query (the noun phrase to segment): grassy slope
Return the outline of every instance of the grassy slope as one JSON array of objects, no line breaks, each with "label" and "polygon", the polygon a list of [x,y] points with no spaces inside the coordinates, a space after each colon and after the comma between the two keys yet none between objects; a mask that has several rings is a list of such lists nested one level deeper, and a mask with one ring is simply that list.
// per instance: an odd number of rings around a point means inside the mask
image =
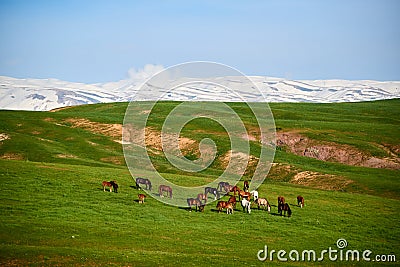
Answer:
[{"label": "grassy slope", "polygon": [[[0,129],[11,136],[11,140],[5,140],[0,147],[0,153],[19,153],[25,161],[0,160],[0,178],[3,184],[0,190],[1,215],[0,226],[0,261],[4,264],[18,263],[22,265],[53,265],[57,261],[65,264],[106,265],[171,265],[194,264],[231,265],[258,264],[256,253],[266,245],[273,249],[314,249],[318,251],[334,246],[337,238],[345,238],[349,243],[349,249],[369,249],[376,253],[399,255],[399,190],[398,171],[384,170],[347,166],[300,157],[281,151],[277,152],[275,161],[289,163],[302,169],[342,175],[357,181],[348,191],[363,193],[355,194],[317,190],[268,180],[260,189],[260,195],[269,198],[274,204],[276,196],[284,194],[291,205],[295,203],[295,198],[299,193],[306,198],[306,207],[301,209],[293,205],[293,217],[289,219],[273,215],[277,208],[272,206],[272,216],[256,210],[249,216],[237,211],[231,217],[211,211],[215,205],[207,206],[205,213],[188,213],[181,209],[167,206],[151,198],[143,206],[133,202],[138,192],[132,188],[133,181],[125,167],[102,160],[109,157],[122,156],[121,147],[108,137],[80,129],[57,125],[71,117],[84,118],[103,123],[121,123],[126,104],[122,103],[84,106],[67,109],[54,113],[1,111]],[[337,141],[353,145],[377,155],[385,155],[374,143],[399,144],[399,100],[368,103],[322,104],[271,104],[277,127],[285,129],[299,129],[306,134],[322,140]],[[103,193],[99,182],[115,178],[120,184],[120,194]],[[192,177],[173,175],[175,179],[195,182]],[[160,111],[167,111],[175,103],[165,103]],[[58,154],[72,154],[75,158],[59,158]],[[231,104],[234,108],[244,110],[239,104]],[[245,122],[247,114],[242,111]],[[155,158],[155,164],[162,160]],[[294,263],[301,266],[306,263]]]},{"label": "grassy slope", "polygon": [[[165,205],[149,197],[143,206],[135,202],[137,191],[131,187],[133,181],[127,171],[122,169],[68,165],[12,161],[0,161],[4,170],[2,174],[1,205],[0,256],[3,263],[10,263],[14,257],[19,264],[46,265],[51,266],[55,263],[95,265],[139,265],[143,266],[204,264],[216,266],[233,265],[258,265],[256,253],[266,245],[273,249],[297,250],[312,249],[319,251],[334,246],[337,239],[344,238],[349,242],[349,249],[369,249],[378,254],[399,254],[400,219],[398,215],[400,201],[366,195],[316,190],[282,184],[265,184],[260,189],[260,195],[270,197],[275,204],[275,196],[284,194],[292,207],[293,215],[290,219],[275,216],[277,209],[273,205],[271,214],[255,210],[249,216],[238,210],[231,216],[212,212],[214,205],[207,207],[204,213],[189,213],[181,209]],[[103,192],[99,181],[113,177],[120,182],[120,194]],[[306,207],[301,209],[295,205],[295,197],[300,193],[306,198]]]}]

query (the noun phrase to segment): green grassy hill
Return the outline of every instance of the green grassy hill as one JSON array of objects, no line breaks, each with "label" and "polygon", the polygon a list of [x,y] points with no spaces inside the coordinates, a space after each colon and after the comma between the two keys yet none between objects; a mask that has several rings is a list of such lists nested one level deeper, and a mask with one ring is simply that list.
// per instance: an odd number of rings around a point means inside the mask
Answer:
[{"label": "green grassy hill", "polygon": [[[104,266],[210,265],[214,266],[245,265],[266,265],[257,260],[257,252],[266,245],[271,249],[298,250],[313,249],[319,252],[329,247],[336,248],[335,241],[342,237],[347,240],[349,249],[370,250],[375,254],[394,254],[400,258],[400,238],[399,222],[400,194],[399,169],[382,166],[375,168],[340,161],[333,157],[324,161],[311,157],[305,157],[296,152],[303,143],[293,147],[285,143],[277,144],[275,163],[263,185],[259,188],[260,196],[268,198],[273,203],[271,215],[255,209],[249,216],[237,208],[233,215],[215,213],[215,203],[207,206],[204,213],[189,213],[184,209],[168,206],[148,196],[144,205],[136,203],[138,191],[133,187],[134,182],[125,164],[120,139],[121,127],[127,102],[73,107],[53,112],[0,111],[0,174],[2,185],[0,192],[0,263],[6,266],[24,265],[41,266],[67,265]],[[331,147],[336,151],[347,150],[366,162],[370,159],[380,162],[396,162],[399,156],[400,137],[400,99],[375,102],[328,104],[296,104],[280,103],[270,104],[275,120],[278,137],[285,134],[294,140],[299,136],[314,148]],[[162,153],[154,153],[151,158],[154,165],[172,181],[188,186],[201,184],[217,176],[224,167],[221,157],[230,149],[223,129],[215,127],[211,135],[200,131],[210,121],[196,120],[182,130],[182,136],[198,141],[205,137],[213,138],[218,145],[218,158],[207,170],[196,176],[173,168],[165,159]],[[164,117],[178,103],[174,102],[159,103],[150,117],[149,125],[155,132],[159,130]],[[294,211],[291,219],[277,216],[276,198],[283,194]],[[254,121],[247,107],[239,103],[230,103],[231,107],[238,112],[249,130],[253,129]],[[103,192],[101,180],[117,180],[120,186],[118,194]],[[196,146],[187,148],[185,156],[193,160],[197,157]],[[306,207],[300,210],[296,202],[297,194],[306,197]],[[259,141],[251,143],[251,151],[255,156],[259,150]],[[331,262],[327,258],[321,263],[343,265],[347,262]],[[291,262],[295,266],[305,266],[310,262]],[[252,169],[249,165],[245,178],[251,177]],[[348,262],[353,265],[359,262]]]}]

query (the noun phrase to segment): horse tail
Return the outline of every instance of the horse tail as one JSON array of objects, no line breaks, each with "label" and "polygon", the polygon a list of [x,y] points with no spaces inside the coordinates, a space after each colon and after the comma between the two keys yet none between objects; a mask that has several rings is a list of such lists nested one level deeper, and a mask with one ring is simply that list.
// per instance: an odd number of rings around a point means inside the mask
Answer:
[{"label": "horse tail", "polygon": [[150,180],[149,182],[149,189],[151,192],[152,189],[152,185]]},{"label": "horse tail", "polygon": [[174,197],[173,196],[172,189],[171,187],[169,191],[170,195],[170,198]]}]

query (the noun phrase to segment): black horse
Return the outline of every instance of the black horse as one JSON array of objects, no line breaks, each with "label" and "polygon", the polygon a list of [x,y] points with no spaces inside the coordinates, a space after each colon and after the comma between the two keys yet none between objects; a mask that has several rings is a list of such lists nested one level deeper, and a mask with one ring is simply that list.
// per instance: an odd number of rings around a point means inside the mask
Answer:
[{"label": "black horse", "polygon": [[152,186],[151,181],[149,179],[145,178],[138,177],[137,179],[136,177],[136,187],[137,189],[141,189],[142,188],[138,185],[141,184],[145,184],[146,186],[146,190],[150,190],[151,192]]},{"label": "black horse", "polygon": [[214,195],[215,196],[214,199],[220,198],[220,194],[218,190],[215,188],[209,187],[205,187],[205,194],[208,198],[208,193],[210,193]]},{"label": "black horse", "polygon": [[111,184],[115,193],[118,193],[118,184],[114,181],[110,181],[109,183]]}]

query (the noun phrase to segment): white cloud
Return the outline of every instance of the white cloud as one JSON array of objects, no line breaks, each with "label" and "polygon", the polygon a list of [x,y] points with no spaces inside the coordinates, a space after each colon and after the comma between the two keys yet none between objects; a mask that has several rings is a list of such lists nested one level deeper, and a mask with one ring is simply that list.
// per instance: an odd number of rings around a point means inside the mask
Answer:
[{"label": "white cloud", "polygon": [[163,70],[165,68],[161,65],[146,64],[142,69],[140,69],[130,68],[128,71],[128,75],[130,80],[139,81],[144,81],[149,78],[153,75]]}]

